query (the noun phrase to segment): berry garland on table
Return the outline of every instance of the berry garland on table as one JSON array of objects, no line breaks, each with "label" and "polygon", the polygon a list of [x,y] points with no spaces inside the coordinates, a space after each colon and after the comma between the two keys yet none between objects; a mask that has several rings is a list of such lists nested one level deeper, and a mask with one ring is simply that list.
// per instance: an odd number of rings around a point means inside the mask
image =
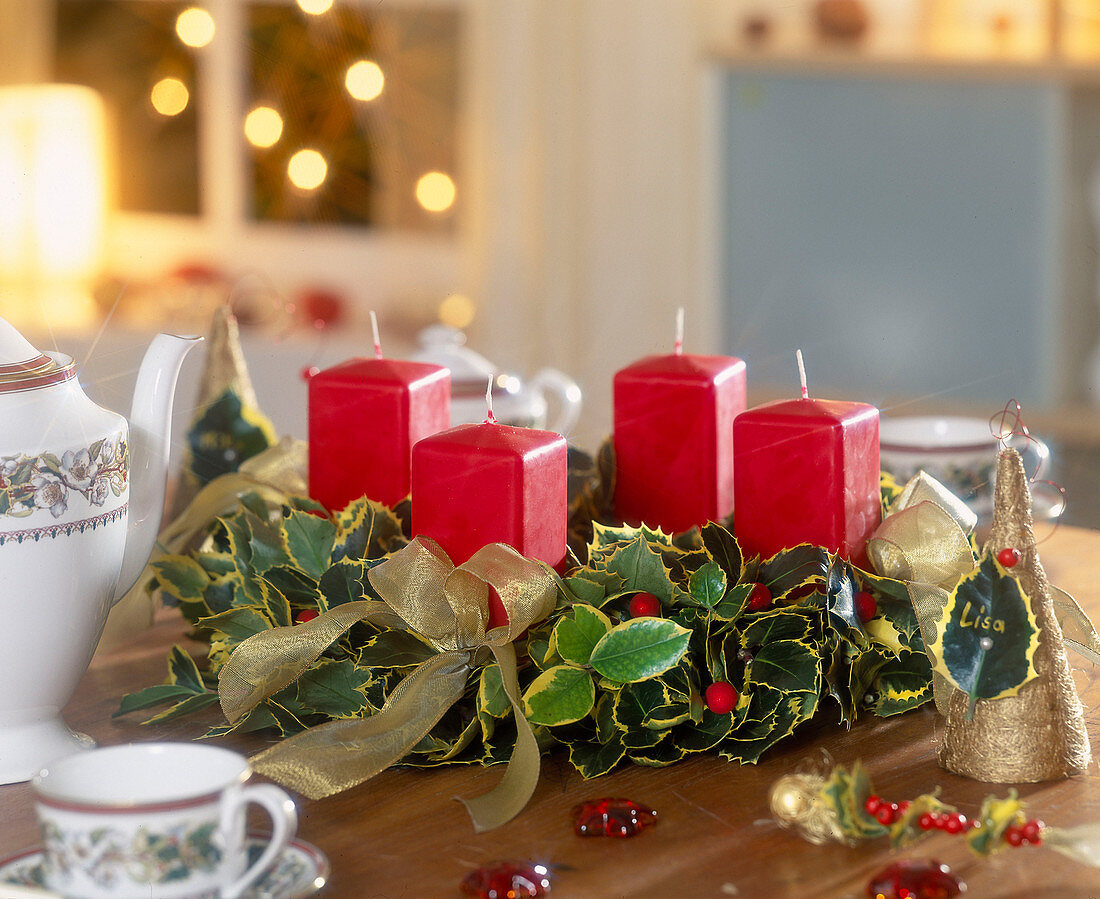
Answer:
[{"label": "berry garland on table", "polygon": [[[716,750],[729,759],[750,764],[833,701],[831,713],[848,727],[862,710],[890,716],[920,705],[930,697],[930,667],[903,584],[860,571],[819,547],[800,545],[765,561],[744,560],[732,534],[718,523],[672,538],[647,528],[609,527],[594,522],[585,562],[561,580],[556,610],[517,641],[524,706],[542,745],[565,744],[575,768],[588,778],[604,774],[625,760],[654,767],[671,764],[694,752]],[[292,498],[273,516],[258,496],[245,496],[238,512],[217,519],[201,551],[165,557],[154,564],[158,585],[208,643],[208,670],[202,672],[182,649],[171,652],[168,681],[124,698],[118,714],[169,704],[149,721],[159,721],[200,710],[217,702],[217,675],[234,648],[255,632],[308,620],[345,602],[377,598],[366,573],[408,542],[394,511],[364,499],[331,517],[311,500]],[[274,727],[285,737],[331,719],[374,715],[405,676],[437,651],[417,633],[362,623],[337,640],[301,677],[233,724],[214,726],[207,735]],[[498,762],[508,757],[517,732],[495,663],[474,669],[461,699],[403,761],[415,765]]]}]

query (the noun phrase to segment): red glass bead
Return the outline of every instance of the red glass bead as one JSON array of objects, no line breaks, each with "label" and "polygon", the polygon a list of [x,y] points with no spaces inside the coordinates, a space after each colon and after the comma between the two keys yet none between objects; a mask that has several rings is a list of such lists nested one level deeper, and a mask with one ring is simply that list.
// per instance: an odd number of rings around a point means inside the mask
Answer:
[{"label": "red glass bead", "polygon": [[864,591],[860,591],[855,595],[854,600],[855,611],[861,622],[867,622],[877,614],[877,602],[872,594]]},{"label": "red glass bead", "polygon": [[885,825],[892,824],[896,818],[897,808],[896,804],[890,803],[883,803],[874,815],[880,824]]},{"label": "red glass bead", "polygon": [[303,609],[297,613],[294,619],[296,623],[300,624],[317,618],[319,614],[317,611],[310,609]]},{"label": "red glass bead", "polygon": [[918,819],[918,826],[923,830],[930,830],[936,827],[936,820],[933,814],[926,812],[920,815]]},{"label": "red glass bead", "polygon": [[1024,824],[1022,830],[1023,839],[1038,846],[1041,842],[1041,832],[1044,825],[1043,822],[1037,819],[1032,819]]},{"label": "red glass bead", "polygon": [[866,800],[864,806],[867,813],[873,816],[877,814],[878,810],[882,807],[883,801],[881,797],[875,794],[870,794]]},{"label": "red glass bead", "polygon": [[736,706],[739,698],[739,693],[730,683],[722,681],[716,681],[708,686],[705,691],[704,697],[708,709],[717,714],[726,714],[732,712]]},{"label": "red glass bead", "polygon": [[550,880],[548,868],[539,864],[508,862],[499,862],[476,869],[466,876],[461,885],[462,893],[482,899],[525,899],[546,896],[550,891]]},{"label": "red glass bead", "polygon": [[748,600],[747,607],[750,611],[762,611],[766,609],[770,606],[772,599],[772,595],[770,590],[765,585],[757,583],[753,587]]},{"label": "red glass bead", "polygon": [[651,593],[643,592],[639,592],[632,597],[628,607],[631,618],[646,617],[661,617],[661,605],[659,599]]},{"label": "red glass bead", "polygon": [[1007,828],[1004,832],[1003,838],[1010,846],[1017,847],[1023,843],[1024,839],[1022,827],[1013,825]]},{"label": "red glass bead", "polygon": [[867,896],[877,899],[951,899],[966,890],[965,884],[951,872],[948,866],[934,860],[907,859],[893,864],[874,875],[869,882],[866,892]]},{"label": "red glass bead", "polygon": [[1021,553],[1017,548],[1007,547],[998,552],[997,557],[998,562],[1005,568],[1012,568],[1020,562],[1021,558]]},{"label": "red glass bead", "polygon": [[578,836],[594,836],[627,837],[634,836],[644,828],[655,823],[657,819],[657,812],[652,808],[626,799],[616,798],[602,798],[581,803],[573,809],[574,831]]}]

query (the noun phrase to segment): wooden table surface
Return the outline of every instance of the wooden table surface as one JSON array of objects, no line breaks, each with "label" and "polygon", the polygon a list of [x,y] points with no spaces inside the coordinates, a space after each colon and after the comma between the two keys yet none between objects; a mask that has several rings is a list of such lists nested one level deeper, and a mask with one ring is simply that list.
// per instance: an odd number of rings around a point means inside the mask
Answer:
[{"label": "wooden table surface", "polygon": [[[943,800],[973,815],[988,792],[1003,795],[1007,787],[970,781],[942,770],[935,759],[943,722],[929,706],[891,719],[865,718],[848,732],[830,720],[818,720],[767,754],[759,765],[742,767],[713,755],[696,756],[664,770],[630,766],[586,783],[559,753],[544,759],[541,781],[529,806],[517,819],[497,830],[476,836],[457,797],[475,795],[494,785],[504,769],[471,767],[389,771],[345,793],[317,802],[299,798],[299,836],[326,852],[333,870],[323,895],[335,898],[461,896],[459,884],[469,870],[498,859],[532,859],[553,866],[553,897],[861,897],[871,874],[899,858],[935,858],[948,864],[969,884],[968,897],[1100,897],[1100,869],[1087,868],[1044,848],[1024,847],[984,860],[969,855],[961,840],[938,832],[906,850],[894,853],[883,840],[857,848],[812,845],[772,823],[766,797],[773,780],[828,752],[839,763],[862,758],[881,794],[896,801],[941,787]],[[164,679],[166,650],[185,632],[181,619],[166,617],[134,645],[97,658],[65,713],[68,724],[107,745],[133,741],[194,739],[218,718],[216,712],[148,728],[138,726],[139,715],[111,720],[122,694]],[[1051,582],[1076,596],[1095,621],[1100,619],[1100,533],[1062,526],[1039,549]],[[1019,787],[1033,814],[1056,826],[1100,822],[1100,781],[1094,764],[1086,774],[1064,781]],[[658,809],[659,823],[633,839],[579,838],[572,833],[570,811],[577,802],[602,796],[626,797]],[[0,857],[39,842],[29,785],[0,786]],[[1095,753],[1100,750],[1100,671],[1071,653]],[[262,736],[227,738],[222,743],[250,754],[265,745]]]}]

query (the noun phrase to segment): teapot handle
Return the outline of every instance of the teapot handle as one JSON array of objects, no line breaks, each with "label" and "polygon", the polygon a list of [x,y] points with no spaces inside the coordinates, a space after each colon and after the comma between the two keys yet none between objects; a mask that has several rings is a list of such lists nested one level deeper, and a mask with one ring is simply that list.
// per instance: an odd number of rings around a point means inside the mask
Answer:
[{"label": "teapot handle", "polygon": [[576,382],[561,371],[551,368],[544,368],[536,373],[529,383],[536,390],[543,390],[558,397],[561,408],[556,421],[548,429],[567,436],[579,419],[581,409],[582,393]]}]

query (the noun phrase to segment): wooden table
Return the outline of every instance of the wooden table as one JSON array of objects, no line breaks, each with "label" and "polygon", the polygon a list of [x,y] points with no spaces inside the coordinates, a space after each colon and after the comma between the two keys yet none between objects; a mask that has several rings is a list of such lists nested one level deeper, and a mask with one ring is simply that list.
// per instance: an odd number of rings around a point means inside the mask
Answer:
[{"label": "wooden table", "polygon": [[[451,797],[477,795],[495,783],[503,769],[457,768],[388,771],[367,784],[322,801],[299,800],[300,836],[324,850],[333,868],[324,896],[358,898],[460,896],[459,883],[476,866],[498,859],[534,859],[554,866],[553,897],[861,897],[871,874],[898,858],[936,858],[950,865],[969,885],[968,897],[1100,897],[1100,869],[1086,868],[1049,850],[1024,847],[984,861],[970,855],[960,840],[938,832],[903,852],[892,852],[884,840],[858,848],[811,845],[771,822],[766,795],[774,779],[827,752],[840,763],[863,759],[882,795],[897,801],[941,786],[943,799],[969,814],[976,812],[984,796],[1007,788],[968,781],[940,769],[935,758],[943,722],[927,707],[890,719],[867,718],[848,731],[828,720],[818,721],[767,754],[759,765],[742,767],[715,756],[697,756],[662,770],[629,766],[597,781],[584,782],[559,753],[544,759],[541,782],[525,813],[499,830],[475,836],[463,807]],[[215,713],[147,728],[137,725],[138,716],[111,720],[121,694],[163,680],[167,648],[183,639],[184,622],[167,616],[137,645],[97,658],[65,714],[70,725],[109,745],[130,741],[194,739],[218,718]],[[1100,619],[1100,533],[1062,526],[1039,549],[1051,582],[1075,595],[1096,621]],[[631,840],[580,838],[572,834],[570,812],[576,802],[601,796],[622,796],[651,805],[660,812],[659,824]],[[1066,826],[1100,820],[1100,781],[1094,767],[1074,780],[1019,787],[1034,814],[1051,824]],[[0,786],[0,855],[6,856],[39,841],[29,786]],[[1071,653],[1095,751],[1100,751],[1100,672]],[[222,741],[247,753],[261,748],[264,739],[253,735]]]}]

